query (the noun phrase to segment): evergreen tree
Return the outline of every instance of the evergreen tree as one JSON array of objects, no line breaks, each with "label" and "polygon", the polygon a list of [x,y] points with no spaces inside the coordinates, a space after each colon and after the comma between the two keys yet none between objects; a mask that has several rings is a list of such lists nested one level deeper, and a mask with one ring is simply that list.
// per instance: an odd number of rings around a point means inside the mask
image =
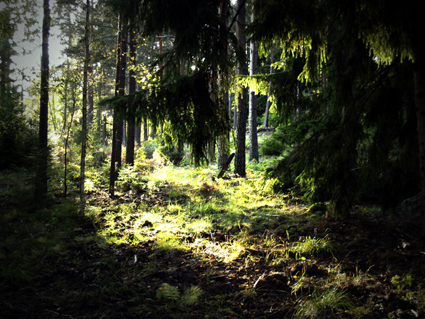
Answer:
[{"label": "evergreen tree", "polygon": [[[137,16],[137,23],[143,27],[143,36],[147,38],[157,36],[161,34],[170,34],[174,36],[173,46],[162,54],[157,56],[151,63],[151,69],[157,72],[149,87],[137,92],[134,106],[137,110],[136,116],[142,118],[146,115],[154,125],[158,125],[162,122],[170,123],[170,134],[176,142],[184,137],[186,142],[191,146],[195,162],[199,163],[207,160],[206,156],[210,139],[221,134],[229,131],[229,125],[227,120],[227,112],[223,111],[221,99],[213,99],[211,92],[211,76],[212,66],[225,75],[223,79],[228,80],[227,76],[229,61],[227,52],[229,38],[235,42],[219,14],[219,8],[222,1],[217,0],[206,3],[190,0],[179,2],[168,0],[160,3],[152,0],[140,2],[140,9]],[[131,98],[113,99],[109,101],[124,114],[131,104]],[[189,66],[193,66],[182,77],[180,69],[182,59]],[[230,6],[230,1],[225,1],[225,6]],[[187,21],[193,22],[188,25]]]},{"label": "evergreen tree", "polygon": [[[352,203],[362,195],[366,186],[379,183],[384,202],[390,202],[392,207],[417,185],[412,174],[416,165],[415,152],[403,146],[402,141],[412,133],[406,111],[410,101],[400,83],[394,79],[394,73],[402,69],[397,57],[412,59],[416,66],[415,54],[420,51],[417,44],[422,32],[412,27],[417,25],[419,17],[413,10],[414,1],[410,2],[402,12],[397,12],[396,6],[358,1],[349,2],[321,1],[281,2],[271,1],[255,1],[256,20],[249,29],[255,39],[265,45],[272,43],[274,37],[279,36],[286,60],[285,72],[273,76],[273,87],[278,109],[285,123],[292,123],[289,131],[292,137],[287,148],[293,145],[292,152],[273,169],[271,176],[280,178],[283,183],[299,180],[308,189],[307,195],[313,201],[331,200],[334,216],[339,217],[348,217]],[[386,200],[396,187],[401,188],[391,201]],[[393,174],[395,167],[400,167],[399,174]],[[386,64],[376,63],[375,56]],[[326,85],[323,85],[323,77],[326,73]],[[407,13],[412,13],[413,18],[407,18]],[[390,174],[391,178],[381,178]]]}]

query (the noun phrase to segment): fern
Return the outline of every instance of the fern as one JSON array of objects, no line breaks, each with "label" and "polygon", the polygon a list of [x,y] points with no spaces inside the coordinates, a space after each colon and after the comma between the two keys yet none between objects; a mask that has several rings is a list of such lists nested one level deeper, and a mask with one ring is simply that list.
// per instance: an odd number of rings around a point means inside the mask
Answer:
[{"label": "fern", "polygon": [[202,294],[202,290],[196,286],[192,286],[184,291],[183,295],[181,295],[177,287],[170,285],[166,283],[163,283],[156,293],[157,300],[164,299],[172,300],[177,301],[180,305],[192,305],[196,303]]},{"label": "fern", "polygon": [[170,284],[164,283],[163,283],[160,288],[158,288],[156,295],[159,300],[163,298],[166,299],[174,300],[178,300],[180,296],[180,294],[177,287],[169,285]]}]

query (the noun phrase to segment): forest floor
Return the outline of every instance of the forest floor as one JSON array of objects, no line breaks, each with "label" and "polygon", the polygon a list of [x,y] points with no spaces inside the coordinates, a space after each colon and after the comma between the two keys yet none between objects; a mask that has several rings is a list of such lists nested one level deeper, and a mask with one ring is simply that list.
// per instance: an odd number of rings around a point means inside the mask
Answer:
[{"label": "forest floor", "polygon": [[212,180],[213,170],[163,168],[161,173],[142,177],[137,187],[123,188],[111,199],[104,188],[93,188],[89,194],[86,217],[77,216],[78,202],[57,197],[52,208],[36,211],[20,196],[15,184],[18,177],[1,174],[0,182],[0,318],[425,318],[425,252],[416,238],[421,226],[414,216],[383,216],[375,206],[356,205],[349,220],[335,221],[326,219],[324,211],[312,209],[294,194],[271,195],[262,191],[257,175],[249,174],[247,179]]}]

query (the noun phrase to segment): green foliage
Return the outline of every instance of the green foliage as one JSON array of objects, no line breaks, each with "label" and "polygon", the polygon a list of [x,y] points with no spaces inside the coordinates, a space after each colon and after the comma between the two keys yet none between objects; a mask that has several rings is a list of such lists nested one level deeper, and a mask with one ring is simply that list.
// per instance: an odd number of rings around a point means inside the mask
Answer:
[{"label": "green foliage", "polygon": [[[149,63],[150,70],[156,71],[148,85],[134,95],[114,98],[101,102],[109,105],[123,118],[128,118],[134,115],[138,118],[148,118],[155,126],[162,122],[170,126],[167,132],[173,142],[184,142],[190,145],[193,162],[197,165],[208,162],[207,156],[208,144],[218,136],[229,133],[230,127],[228,116],[222,93],[218,91],[216,78],[220,77],[220,84],[222,88],[229,86],[231,68],[234,61],[228,53],[229,40],[233,45],[237,42],[235,35],[227,30],[227,16],[222,17],[217,13],[223,2],[215,0],[206,3],[190,0],[180,1],[177,5],[175,1],[167,0],[160,3],[149,0],[140,3],[140,9],[137,13],[137,26],[143,26],[143,37],[147,38],[161,34],[173,34],[173,46],[160,55],[150,59]],[[237,56],[245,56],[242,52],[237,49]],[[212,77],[216,80],[211,83],[211,72],[217,73]],[[224,4],[230,10],[230,1]],[[176,12],[185,12],[177,16]]]},{"label": "green foliage", "polygon": [[167,299],[171,300],[176,301],[183,306],[192,305],[198,302],[199,298],[202,294],[202,290],[196,286],[192,286],[184,291],[182,295],[180,293],[178,287],[172,286],[167,283],[163,283],[160,288],[157,289],[156,295],[157,299]]},{"label": "green foliage", "polygon": [[413,279],[412,275],[409,274],[404,277],[402,277],[398,275],[392,277],[391,282],[394,286],[396,286],[398,290],[401,290],[410,287],[408,288],[412,287]]},{"label": "green foliage", "polygon": [[203,292],[202,291],[198,286],[191,286],[191,287],[185,290],[184,293],[181,297],[181,303],[184,305],[192,305],[196,303],[199,299]]},{"label": "green foliage", "polygon": [[178,289],[178,287],[172,286],[166,283],[163,283],[160,288],[158,288],[156,295],[157,299],[165,299],[176,300],[180,298],[180,293]]},{"label": "green foliage", "polygon": [[[405,196],[416,193],[419,185],[418,175],[413,173],[418,167],[418,162],[412,154],[418,154],[415,134],[414,113],[406,110],[404,101],[408,101],[408,108],[412,107],[412,99],[405,96],[405,92],[401,88],[402,83],[390,76],[396,73],[403,77],[404,67],[398,65],[376,70],[377,65],[369,59],[364,49],[357,42],[353,54],[358,58],[354,61],[341,58],[328,63],[328,72],[333,74],[338,81],[330,84],[324,95],[311,97],[315,102],[310,109],[300,113],[297,121],[281,130],[282,134],[275,134],[289,145],[293,146],[285,157],[268,170],[267,178],[278,178],[282,184],[290,186],[298,184],[303,187],[306,199],[312,202],[331,201],[334,207],[335,217],[348,217],[350,208],[354,201],[366,195],[373,195],[381,200],[384,210],[392,210]],[[370,81],[378,81],[368,89],[357,85],[359,98],[354,100],[340,83],[358,83]],[[357,74],[340,74],[347,62],[350,68],[358,65]]]},{"label": "green foliage", "polygon": [[127,191],[133,188],[143,188],[144,186],[140,180],[140,176],[139,173],[135,168],[135,166],[131,165],[125,165],[124,167],[120,169],[118,177],[116,184],[122,191]]},{"label": "green foliage", "polygon": [[[399,63],[404,58],[414,60],[413,54],[420,51],[416,45],[417,40],[407,43],[408,39],[419,39],[419,33],[413,21],[419,21],[418,13],[408,10],[399,15],[396,4],[384,8],[388,15],[383,15],[376,4],[361,5],[357,1],[337,4],[327,1],[307,2],[255,4],[257,19],[247,28],[252,37],[267,47],[278,37],[282,50],[280,70],[272,76],[274,98],[281,125],[287,125],[264,146],[264,151],[275,154],[283,147],[291,152],[269,170],[267,177],[279,179],[282,184],[289,186],[300,185],[305,193],[305,198],[312,202],[331,201],[335,217],[347,218],[354,202],[360,198],[379,199],[385,211],[390,212],[405,198],[417,193],[419,189],[418,166],[418,148],[411,73],[406,73],[410,66],[406,63]],[[382,18],[397,15],[397,20]],[[376,63],[379,59],[392,65]],[[413,15],[412,19],[407,18],[408,12]]]},{"label": "green foliage", "polygon": [[36,154],[34,147],[37,143],[37,133],[34,126],[24,117],[24,107],[18,97],[17,93],[15,92],[2,97],[2,102],[0,106],[0,165],[1,169],[9,169],[13,167],[28,167],[34,164],[34,161]]},{"label": "green foliage", "polygon": [[274,178],[269,178],[266,176],[259,181],[258,185],[261,190],[265,193],[278,193],[285,189],[285,185],[281,183],[280,179]]},{"label": "green foliage", "polygon": [[185,152],[176,150],[175,147],[165,146],[161,146],[163,147],[159,147],[157,151],[161,154],[165,156],[169,162],[170,162],[174,165],[178,165],[182,162],[184,155],[184,153]]},{"label": "green foliage", "polygon": [[283,154],[288,147],[288,143],[287,141],[289,140],[285,133],[282,129],[278,128],[271,136],[262,143],[259,150],[262,155],[267,155],[271,156],[275,155],[279,155]]},{"label": "green foliage", "polygon": [[[153,140],[149,140],[141,143],[139,150],[141,150],[140,152],[144,151],[143,152],[144,156],[148,159],[152,159],[155,151],[158,147],[157,141]],[[143,159],[139,156],[143,153],[140,153],[140,155],[138,150],[137,156],[139,159]]]},{"label": "green foliage", "polygon": [[0,266],[0,277],[6,281],[14,284],[31,283],[33,275],[29,270],[25,268],[27,266],[22,264],[22,262],[8,263],[5,259]]}]

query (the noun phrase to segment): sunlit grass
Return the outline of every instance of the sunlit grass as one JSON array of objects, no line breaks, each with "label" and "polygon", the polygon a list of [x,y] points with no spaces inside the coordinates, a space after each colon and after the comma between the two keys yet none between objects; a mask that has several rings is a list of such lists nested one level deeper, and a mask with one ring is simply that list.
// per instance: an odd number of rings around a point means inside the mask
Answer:
[{"label": "sunlit grass", "polygon": [[230,263],[234,261],[240,257],[244,253],[246,249],[245,245],[241,242],[237,240],[232,240],[234,241],[222,243],[207,242],[204,249],[198,252],[200,255],[204,255],[216,258],[226,263]]},{"label": "sunlit grass", "polygon": [[196,235],[199,235],[203,233],[208,233],[212,231],[214,226],[211,220],[207,218],[199,220],[196,220],[185,224],[185,229],[188,233],[192,233]]},{"label": "sunlit grass", "polygon": [[188,249],[184,242],[178,239],[174,236],[170,234],[162,233],[160,233],[156,235],[155,250],[152,256],[154,256],[163,254],[167,257],[173,257],[176,253],[185,251]]},{"label": "sunlit grass", "polygon": [[300,242],[295,245],[292,249],[295,253],[301,256],[320,255],[327,255],[332,254],[336,246],[332,242],[325,238],[318,238],[306,237],[304,242]]}]

